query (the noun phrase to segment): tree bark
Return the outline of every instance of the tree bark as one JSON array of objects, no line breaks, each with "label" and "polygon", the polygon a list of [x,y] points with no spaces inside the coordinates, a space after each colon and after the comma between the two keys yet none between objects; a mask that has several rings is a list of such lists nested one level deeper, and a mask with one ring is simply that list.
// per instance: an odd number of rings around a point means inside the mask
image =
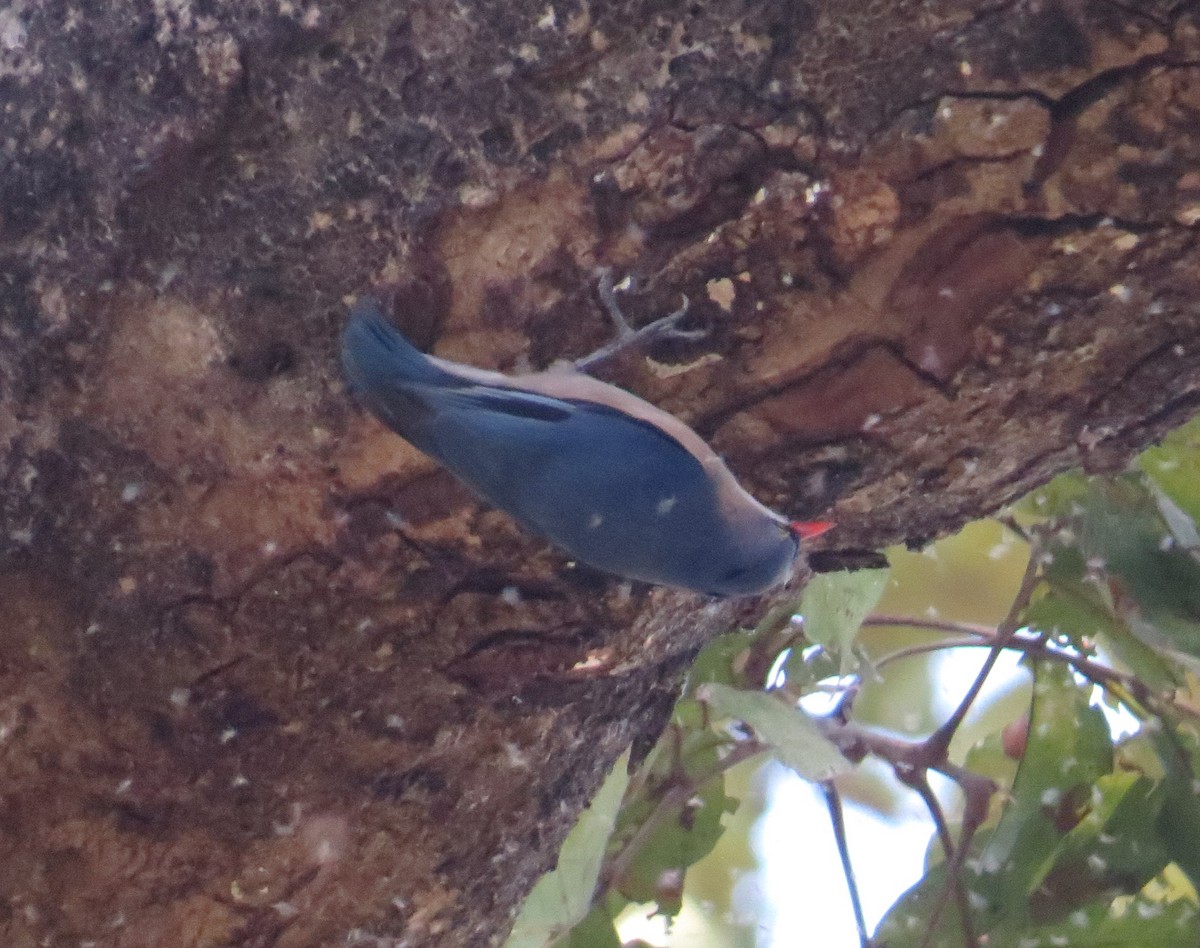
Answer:
[{"label": "tree bark", "polygon": [[693,423],[763,501],[796,516],[834,515],[816,565],[841,563],[895,541],[922,542],[990,512],[1071,465],[1106,471],[1200,408],[1200,19],[1195,2],[1093,0],[660,2],[277,3],[20,0],[0,11],[0,843],[0,944],[123,946],[493,945],[621,749],[654,739],[689,660],[704,642],[762,608],[614,581],[578,568],[495,512],[355,408],[340,381],[335,342],[348,299],[379,284],[390,288],[401,328],[447,357],[500,369],[582,355],[610,333],[594,290],[599,265],[637,274],[642,288],[623,297],[635,322],[675,309],[683,293],[707,338],[626,357],[607,376]]}]

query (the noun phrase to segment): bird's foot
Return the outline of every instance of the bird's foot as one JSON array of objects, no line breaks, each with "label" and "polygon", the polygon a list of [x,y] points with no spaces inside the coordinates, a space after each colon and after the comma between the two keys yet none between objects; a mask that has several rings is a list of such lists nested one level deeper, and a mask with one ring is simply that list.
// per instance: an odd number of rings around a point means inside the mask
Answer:
[{"label": "bird's foot", "polygon": [[587,356],[575,361],[575,367],[583,372],[591,369],[631,347],[666,339],[694,341],[708,336],[708,329],[682,330],[679,325],[688,314],[689,301],[685,294],[681,307],[674,312],[637,329],[632,328],[621,310],[615,295],[619,289],[633,289],[633,278],[628,276],[620,285],[614,285],[612,269],[605,267],[599,272],[598,295],[605,309],[616,327],[616,336],[611,342]]}]

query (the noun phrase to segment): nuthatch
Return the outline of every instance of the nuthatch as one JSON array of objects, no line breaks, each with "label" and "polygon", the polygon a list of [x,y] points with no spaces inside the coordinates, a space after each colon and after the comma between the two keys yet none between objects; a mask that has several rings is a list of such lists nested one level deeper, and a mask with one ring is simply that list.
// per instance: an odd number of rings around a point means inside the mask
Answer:
[{"label": "nuthatch", "polygon": [[577,371],[557,369],[512,377],[424,355],[387,323],[376,300],[365,296],[356,304],[342,338],[342,358],[349,383],[382,422],[445,467],[480,496],[586,564],[619,576],[724,596],[756,594],[788,579],[802,539],[825,531],[831,524],[789,522],[749,496],[715,452],[684,423],[636,396]]}]

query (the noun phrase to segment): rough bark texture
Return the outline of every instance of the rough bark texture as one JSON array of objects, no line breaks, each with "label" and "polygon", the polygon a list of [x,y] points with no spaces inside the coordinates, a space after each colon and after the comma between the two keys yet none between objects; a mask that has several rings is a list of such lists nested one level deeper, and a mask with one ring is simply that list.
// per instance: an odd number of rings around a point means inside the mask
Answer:
[{"label": "rough bark texture", "polygon": [[627,359],[608,376],[694,423],[764,501],[797,516],[835,512],[830,551],[862,551],[948,532],[1074,464],[1107,470],[1200,406],[1200,19],[1194,2],[1069,0],[837,0],[345,2],[271,0],[17,0],[0,9],[0,876],[0,943],[6,946],[494,945],[504,937],[511,915],[613,759],[631,740],[652,738],[691,654],[755,607],[624,585],[572,567],[354,409],[341,384],[334,350],[347,299],[381,282],[396,288],[398,323],[443,355],[497,368],[583,354],[609,333],[593,289],[597,265],[638,272],[646,289],[626,299],[637,321],[674,308],[684,292],[707,339]]}]

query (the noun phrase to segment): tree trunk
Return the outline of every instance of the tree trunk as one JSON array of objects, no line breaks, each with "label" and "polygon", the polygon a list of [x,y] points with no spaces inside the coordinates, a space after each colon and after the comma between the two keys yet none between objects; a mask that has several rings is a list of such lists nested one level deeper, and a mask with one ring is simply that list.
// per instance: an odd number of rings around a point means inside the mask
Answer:
[{"label": "tree trunk", "polygon": [[833,0],[393,3],[18,1],[0,11],[0,845],[0,943],[7,946],[494,945],[600,779],[626,745],[654,740],[688,660],[705,641],[762,608],[614,581],[575,566],[492,510],[356,408],[340,381],[336,346],[348,299],[382,283],[395,294],[398,325],[445,356],[499,369],[581,355],[610,334],[594,288],[597,267],[638,274],[640,287],[622,297],[635,322],[675,309],[684,294],[706,339],[626,356],[606,376],[685,418],[713,443],[761,500],[797,517],[832,513],[839,525],[815,556],[834,564],[897,541],[922,542],[989,512],[1071,465],[1110,470],[1200,406],[1200,17],[1193,2],[910,0],[864,5]]}]

